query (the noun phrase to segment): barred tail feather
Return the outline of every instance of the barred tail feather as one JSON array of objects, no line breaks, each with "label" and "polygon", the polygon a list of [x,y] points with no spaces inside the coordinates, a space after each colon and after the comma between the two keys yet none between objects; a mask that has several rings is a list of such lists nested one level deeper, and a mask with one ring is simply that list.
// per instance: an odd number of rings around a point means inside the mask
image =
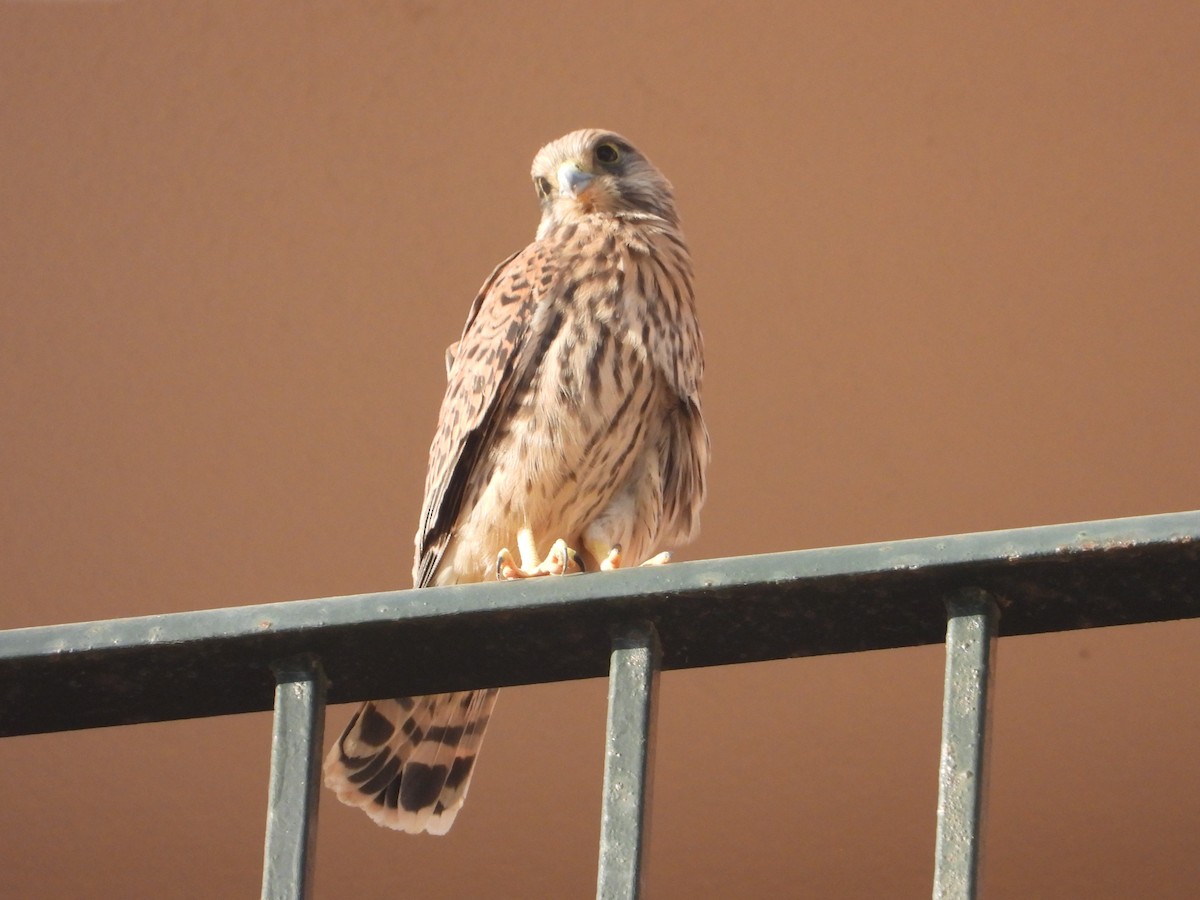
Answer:
[{"label": "barred tail feather", "polygon": [[464,802],[477,756],[498,692],[494,689],[364,702],[324,761],[324,782],[344,803],[363,809],[377,824],[410,833],[446,834]]}]

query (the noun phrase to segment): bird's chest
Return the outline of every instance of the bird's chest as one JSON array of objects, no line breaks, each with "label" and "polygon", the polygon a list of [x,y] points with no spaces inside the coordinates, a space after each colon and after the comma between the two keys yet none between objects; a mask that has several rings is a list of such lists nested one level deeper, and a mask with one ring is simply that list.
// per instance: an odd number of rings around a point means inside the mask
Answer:
[{"label": "bird's chest", "polygon": [[629,405],[642,399],[650,388],[654,377],[651,350],[647,345],[647,333],[640,325],[639,303],[620,297],[605,296],[590,302],[580,302],[560,309],[561,319],[552,339],[547,341],[536,381],[526,400],[534,413],[549,415],[550,435],[573,428],[594,431],[622,417]]},{"label": "bird's chest", "polygon": [[566,310],[553,338],[545,343],[543,356],[523,397],[509,437],[509,447],[530,477],[513,486],[519,495],[517,506],[528,512],[551,506],[568,519],[599,497],[614,493],[638,464],[640,447],[655,433],[654,413],[657,385],[640,332],[630,330],[620,316],[595,315],[594,310]]}]

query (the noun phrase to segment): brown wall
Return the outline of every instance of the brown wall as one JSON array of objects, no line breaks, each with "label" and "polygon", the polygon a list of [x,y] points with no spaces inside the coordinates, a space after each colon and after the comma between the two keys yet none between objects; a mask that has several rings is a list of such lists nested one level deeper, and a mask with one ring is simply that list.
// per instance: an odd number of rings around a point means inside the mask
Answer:
[{"label": "brown wall", "polygon": [[[443,381],[442,356],[490,266],[531,237],[537,213],[526,170],[537,146],[577,126],[615,127],[632,139],[674,179],[697,264],[709,363],[705,400],[716,452],[703,538],[686,555],[715,556],[1200,508],[1197,335],[1200,324],[1200,18],[1195,3],[520,4],[414,3],[5,3],[0,9],[0,626],[8,627],[405,587],[426,450]],[[942,656],[931,648],[665,676],[651,875],[655,897],[928,897],[931,869]],[[994,897],[1191,898],[1200,879],[1199,628],[1194,622],[1002,641],[987,874]],[[270,719],[255,716],[0,741],[0,896],[197,898],[255,896],[259,875]],[[319,898],[584,897],[593,889],[605,685],[589,682],[505,691],[467,808],[447,840],[388,834],[326,797],[320,825]]]}]

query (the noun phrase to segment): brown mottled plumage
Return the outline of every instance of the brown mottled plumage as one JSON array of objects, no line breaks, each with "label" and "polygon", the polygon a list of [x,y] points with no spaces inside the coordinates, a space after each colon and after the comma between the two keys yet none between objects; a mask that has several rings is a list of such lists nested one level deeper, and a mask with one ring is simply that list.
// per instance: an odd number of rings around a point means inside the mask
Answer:
[{"label": "brown mottled plumage", "polygon": [[[473,302],[462,337],[447,351],[448,384],[430,454],[424,505],[416,538],[414,578],[417,587],[482,581],[490,576],[521,577],[574,568],[602,569],[647,561],[657,549],[693,539],[704,495],[709,442],[700,411],[702,343],[695,314],[691,262],[679,225],[670,183],[619,134],[582,129],[549,144],[535,156],[532,174],[543,211],[535,241],[496,268]],[[497,690],[367,702],[325,759],[325,780],[344,802],[361,807],[379,824],[411,832],[446,833],[461,806]],[[573,549],[544,561],[540,551],[556,539]],[[517,545],[520,565],[503,549]]]}]

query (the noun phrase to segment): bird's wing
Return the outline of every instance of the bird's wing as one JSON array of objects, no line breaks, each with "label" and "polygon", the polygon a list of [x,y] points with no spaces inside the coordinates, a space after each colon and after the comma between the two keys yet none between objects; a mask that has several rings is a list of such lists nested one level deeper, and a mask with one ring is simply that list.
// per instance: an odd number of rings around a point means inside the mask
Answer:
[{"label": "bird's wing", "polygon": [[559,321],[545,302],[555,278],[554,259],[542,244],[533,243],[498,266],[484,284],[471,307],[461,339],[447,350],[448,382],[430,455],[423,506],[416,538],[414,581],[419,588],[431,583],[460,513],[473,478],[479,476],[480,461],[486,459],[497,431],[529,383],[546,344],[557,331]]}]

